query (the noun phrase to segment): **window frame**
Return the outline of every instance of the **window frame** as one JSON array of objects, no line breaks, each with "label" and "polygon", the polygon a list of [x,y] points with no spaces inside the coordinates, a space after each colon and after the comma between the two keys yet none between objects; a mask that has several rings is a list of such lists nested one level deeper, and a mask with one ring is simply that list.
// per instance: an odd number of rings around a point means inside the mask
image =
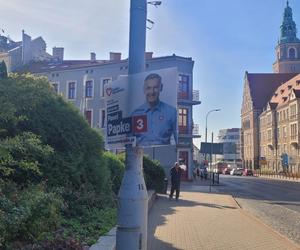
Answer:
[{"label": "window frame", "polygon": [[[67,96],[67,99],[70,100],[76,100],[77,96],[77,81],[73,80],[74,81],[67,81],[67,94],[66,92]],[[70,91],[69,93],[70,88],[69,87],[71,83],[74,83],[74,98],[70,98]]]},{"label": "window frame", "polygon": [[[85,98],[89,99],[93,99],[94,97],[94,80],[92,79],[87,79],[89,80],[85,80],[85,94],[84,92]],[[91,82],[91,96],[87,96],[87,82]]]},{"label": "window frame", "polygon": [[[92,129],[93,125],[93,109],[85,109],[84,112],[84,117]],[[89,113],[90,111],[91,116],[90,123],[89,122],[86,115],[88,111]]]}]

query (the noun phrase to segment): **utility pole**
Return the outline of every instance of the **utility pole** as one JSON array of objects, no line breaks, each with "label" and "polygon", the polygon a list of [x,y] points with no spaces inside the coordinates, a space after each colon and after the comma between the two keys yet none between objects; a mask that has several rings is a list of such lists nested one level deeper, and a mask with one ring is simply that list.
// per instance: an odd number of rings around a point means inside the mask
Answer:
[{"label": "utility pole", "polygon": [[[124,175],[118,197],[118,212],[116,248],[118,250],[146,250],[147,246],[147,227],[148,205],[148,197],[142,169],[143,163],[143,149],[139,147],[126,146],[126,166]],[[147,9],[147,2],[144,0],[131,0],[130,7],[129,62],[128,71],[129,83],[135,78],[130,78],[131,75],[143,72],[145,69],[145,52]]]}]

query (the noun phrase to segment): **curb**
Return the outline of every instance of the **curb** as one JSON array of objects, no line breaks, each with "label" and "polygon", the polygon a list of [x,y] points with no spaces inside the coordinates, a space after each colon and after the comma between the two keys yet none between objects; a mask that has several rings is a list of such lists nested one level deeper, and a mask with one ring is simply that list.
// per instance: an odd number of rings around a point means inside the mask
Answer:
[{"label": "curb", "polygon": [[[116,248],[116,227],[114,227],[105,235],[100,237],[97,242],[90,247],[89,250],[115,250]],[[148,214],[153,205],[157,196],[156,192],[153,190],[149,190],[148,193]]]}]

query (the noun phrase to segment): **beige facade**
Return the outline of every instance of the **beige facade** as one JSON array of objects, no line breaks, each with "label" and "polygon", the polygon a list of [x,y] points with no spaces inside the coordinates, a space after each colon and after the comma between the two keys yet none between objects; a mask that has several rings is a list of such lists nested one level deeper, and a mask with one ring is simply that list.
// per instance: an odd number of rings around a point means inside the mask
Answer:
[{"label": "beige facade", "polygon": [[293,19],[292,9],[287,0],[287,4],[284,10],[282,25],[280,27],[280,38],[275,50],[276,56],[276,60],[273,66],[273,73],[265,74],[250,74],[246,71],[244,83],[243,99],[241,113],[241,125],[242,129],[241,138],[241,154],[244,167],[251,168],[263,168],[276,171],[282,170],[282,156],[288,154],[290,168],[294,171],[299,171],[299,166],[300,160],[298,142],[299,144],[298,121],[298,93],[300,89],[297,84],[300,71],[300,41],[296,35],[297,32],[296,25]]},{"label": "beige facade", "polygon": [[[300,105],[300,74],[283,84],[278,88],[277,88],[265,109],[260,116],[260,145],[259,143],[261,160],[260,163],[260,169],[269,170],[276,172],[281,171],[287,171],[294,173],[300,173],[300,143],[299,139]],[[282,160],[285,153],[288,159],[288,165],[282,164]]]},{"label": "beige facade", "polygon": [[244,84],[243,99],[241,113],[241,156],[243,163],[243,167],[254,169],[259,168],[260,149],[259,148],[259,135],[260,131],[259,122],[259,117],[265,107],[272,96],[273,93],[282,83],[287,81],[298,74],[277,74],[273,73],[265,74],[256,74],[246,72],[244,80]]}]

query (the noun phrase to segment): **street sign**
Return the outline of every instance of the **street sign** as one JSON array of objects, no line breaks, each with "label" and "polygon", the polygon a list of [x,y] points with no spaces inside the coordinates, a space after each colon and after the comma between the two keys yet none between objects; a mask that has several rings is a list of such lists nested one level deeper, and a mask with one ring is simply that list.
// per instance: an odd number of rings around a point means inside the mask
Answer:
[{"label": "street sign", "polygon": [[289,163],[289,157],[287,153],[283,153],[281,156],[282,162],[282,166],[287,167],[288,167]]},{"label": "street sign", "polygon": [[201,142],[200,153],[204,153],[208,154],[212,153],[213,154],[220,154],[222,155],[224,151],[223,150],[223,143],[209,143]]}]

